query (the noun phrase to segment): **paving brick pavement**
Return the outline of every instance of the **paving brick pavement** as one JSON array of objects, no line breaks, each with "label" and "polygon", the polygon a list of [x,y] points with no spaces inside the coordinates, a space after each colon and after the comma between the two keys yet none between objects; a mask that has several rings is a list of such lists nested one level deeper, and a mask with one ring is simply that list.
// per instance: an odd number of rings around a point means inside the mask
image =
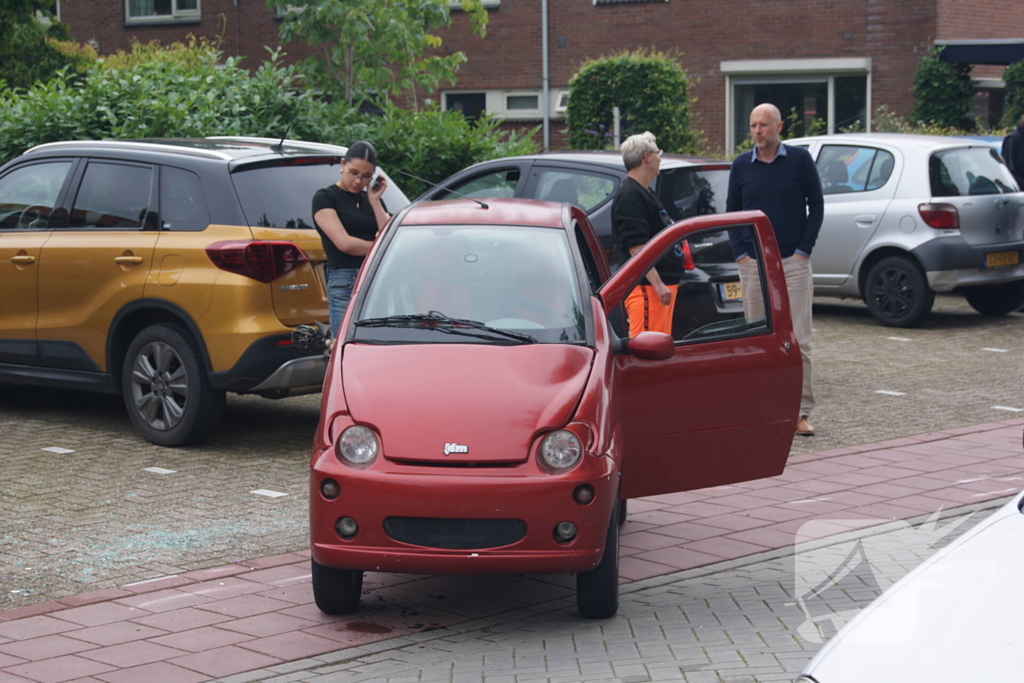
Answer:
[{"label": "paving brick pavement", "polygon": [[[990,507],[1024,487],[1024,453],[1020,444],[1024,418],[791,457],[786,471],[776,478],[632,501],[622,537],[621,580],[627,595],[617,619],[591,623],[574,616],[570,576],[502,577],[442,577],[367,573],[361,610],[344,618],[325,617],[313,606],[306,552],[229,564],[0,612],[0,682],[194,681],[313,680],[323,683],[353,680],[632,680],[745,681],[790,679],[817,647],[793,635],[806,616],[793,605],[792,547],[796,534],[814,520],[810,536],[829,548],[854,535],[876,535],[880,521],[918,519],[941,509]],[[862,580],[834,595],[827,607],[839,613],[872,598],[882,587]],[[922,553],[895,547],[890,570],[902,573],[921,560]]]}]

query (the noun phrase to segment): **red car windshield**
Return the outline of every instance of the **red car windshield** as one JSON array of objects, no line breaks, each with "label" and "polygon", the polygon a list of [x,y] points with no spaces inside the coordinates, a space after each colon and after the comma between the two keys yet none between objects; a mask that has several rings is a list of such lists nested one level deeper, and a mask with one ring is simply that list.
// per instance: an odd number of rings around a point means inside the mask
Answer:
[{"label": "red car windshield", "polygon": [[509,338],[473,330],[468,334],[452,333],[453,325],[422,318],[434,312],[447,318],[474,321],[495,329],[520,333],[542,343],[580,343],[586,340],[582,301],[572,254],[564,230],[515,226],[431,226],[401,225],[382,257],[357,318],[355,338],[361,341],[432,343],[511,343]]}]

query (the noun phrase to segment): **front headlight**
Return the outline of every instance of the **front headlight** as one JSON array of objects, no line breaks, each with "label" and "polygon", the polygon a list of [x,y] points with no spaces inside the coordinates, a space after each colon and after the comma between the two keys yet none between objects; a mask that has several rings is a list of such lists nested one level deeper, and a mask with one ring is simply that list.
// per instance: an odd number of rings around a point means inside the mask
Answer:
[{"label": "front headlight", "polygon": [[336,453],[340,460],[348,464],[356,466],[366,466],[374,461],[379,451],[379,443],[376,436],[372,430],[364,426],[356,425],[347,428],[341,435],[336,444]]},{"label": "front headlight", "polygon": [[571,467],[577,463],[582,454],[582,446],[578,437],[570,431],[564,430],[558,430],[547,435],[540,444],[540,455],[546,465],[557,470],[563,470]]}]

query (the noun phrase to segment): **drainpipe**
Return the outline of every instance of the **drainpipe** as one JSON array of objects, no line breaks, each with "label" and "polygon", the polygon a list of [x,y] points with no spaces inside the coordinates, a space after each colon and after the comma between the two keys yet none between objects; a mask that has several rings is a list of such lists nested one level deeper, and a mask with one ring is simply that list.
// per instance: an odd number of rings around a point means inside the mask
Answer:
[{"label": "drainpipe", "polygon": [[233,0],[234,10],[234,30],[235,34],[236,50],[235,49],[236,56],[240,56],[240,38],[239,15],[239,0]]},{"label": "drainpipe", "polygon": [[542,0],[541,6],[542,16],[542,91],[541,104],[543,116],[543,150],[548,151],[550,147],[549,82],[549,51],[548,24],[548,0]]}]

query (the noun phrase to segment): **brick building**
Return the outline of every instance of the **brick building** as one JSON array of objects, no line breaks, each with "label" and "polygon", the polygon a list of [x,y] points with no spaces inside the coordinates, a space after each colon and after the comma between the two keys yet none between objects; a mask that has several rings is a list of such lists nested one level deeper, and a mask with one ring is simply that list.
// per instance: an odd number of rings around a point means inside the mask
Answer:
[{"label": "brick building", "polygon": [[[452,27],[442,33],[446,48],[464,51],[470,60],[462,67],[457,85],[431,95],[444,106],[472,113],[483,109],[507,117],[512,125],[537,125],[547,117],[552,148],[562,146],[568,81],[583,61],[629,48],[650,47],[677,53],[693,82],[693,121],[711,148],[730,149],[746,137],[746,113],[759,101],[773,101],[786,113],[794,109],[805,122],[819,117],[832,131],[858,122],[870,128],[870,113],[882,103],[899,115],[908,114],[914,101],[909,91],[916,64],[930,47],[942,43],[976,65],[984,102],[993,109],[1001,108],[999,66],[1024,57],[1024,42],[1011,40],[1024,28],[1024,3],[1008,0],[863,0],[846,2],[808,0],[546,0],[484,0],[491,12],[486,39],[473,36],[463,13],[453,12]],[[77,40],[95,42],[102,54],[128,48],[131,39],[177,41],[189,34],[221,37],[227,54],[248,55],[253,64],[266,58],[265,45],[276,45],[279,19],[263,0],[60,0],[61,17]],[[548,103],[543,103],[542,7],[547,6]],[[287,46],[290,58],[305,56],[304,46]]]}]

